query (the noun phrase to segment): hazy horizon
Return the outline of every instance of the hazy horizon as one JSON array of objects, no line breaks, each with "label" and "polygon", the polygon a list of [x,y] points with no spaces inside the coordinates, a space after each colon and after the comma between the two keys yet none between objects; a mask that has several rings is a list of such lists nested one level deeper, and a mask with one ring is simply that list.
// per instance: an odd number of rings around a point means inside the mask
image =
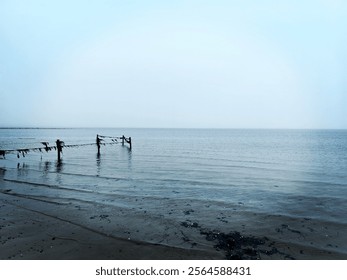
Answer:
[{"label": "hazy horizon", "polygon": [[0,125],[0,129],[48,129],[46,130],[53,129],[58,129],[56,130],[63,129],[117,129],[150,129],[157,130],[155,129],[174,130],[347,130],[346,128],[235,128],[229,127],[231,128],[223,127],[216,128],[210,127],[41,127],[37,126],[29,127],[1,127]]},{"label": "hazy horizon", "polygon": [[2,105],[0,112],[0,127],[111,127],[166,128],[267,129],[347,129],[347,82],[345,78],[347,59],[346,51],[347,35],[345,31],[347,4],[343,0],[301,1],[229,1],[221,0],[164,2],[155,0],[143,1],[63,1],[55,2],[38,0],[28,1],[13,0],[0,2],[0,94]]}]

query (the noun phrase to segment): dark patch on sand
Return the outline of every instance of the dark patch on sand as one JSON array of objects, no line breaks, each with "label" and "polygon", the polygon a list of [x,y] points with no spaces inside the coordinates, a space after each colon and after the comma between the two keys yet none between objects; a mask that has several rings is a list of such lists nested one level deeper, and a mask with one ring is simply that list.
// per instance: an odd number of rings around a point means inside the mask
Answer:
[{"label": "dark patch on sand", "polygon": [[280,252],[269,239],[265,237],[245,236],[240,233],[236,231],[228,233],[228,234],[214,230],[214,231],[201,230],[200,233],[206,236],[206,240],[213,241],[217,243],[214,247],[218,250],[223,250],[226,254],[226,259],[243,260],[251,260],[262,259],[263,255],[271,256],[276,254],[281,255],[286,259],[294,259],[290,255]]},{"label": "dark patch on sand", "polygon": [[187,228],[199,228],[201,227],[197,224],[199,223],[188,221],[190,220],[186,220],[186,221],[181,223],[181,226],[183,226]]},{"label": "dark patch on sand", "polygon": [[[282,252],[276,247],[274,242],[272,242],[266,237],[258,237],[250,235],[246,236],[237,231],[235,231],[228,233],[224,233],[216,230],[212,230],[202,229],[200,225],[196,222],[192,222],[190,219],[180,223],[180,225],[186,228],[193,228],[200,229],[200,234],[204,235],[207,241],[215,242],[214,248],[225,252],[225,259],[244,260],[252,260],[268,258],[270,255],[276,258],[285,259],[295,259],[287,253]],[[186,242],[191,242],[191,240],[181,231],[183,236],[182,240]]]},{"label": "dark patch on sand", "polygon": [[94,216],[91,216],[90,219],[92,220],[98,218],[99,218],[100,222],[101,221],[105,220],[108,221],[108,223],[111,223],[111,221],[108,217],[110,216],[108,215],[98,215]]},{"label": "dark patch on sand", "polygon": [[186,215],[190,215],[192,212],[196,212],[192,209],[190,209],[188,210],[182,212]]}]

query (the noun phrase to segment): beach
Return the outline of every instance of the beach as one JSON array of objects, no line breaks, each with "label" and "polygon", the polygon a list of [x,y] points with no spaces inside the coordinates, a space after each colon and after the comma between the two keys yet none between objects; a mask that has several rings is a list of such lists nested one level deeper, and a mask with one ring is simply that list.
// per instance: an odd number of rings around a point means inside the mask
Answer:
[{"label": "beach", "polygon": [[40,203],[36,204],[35,209],[28,207],[25,202],[18,198],[14,199],[3,194],[0,194],[0,207],[2,215],[0,226],[1,234],[0,242],[1,246],[0,259],[29,260],[77,260],[122,259],[126,260],[143,259],[215,259],[220,255],[216,252],[204,252],[197,250],[190,250],[159,245],[112,236],[102,231],[99,226],[94,225],[90,222],[87,226],[77,221],[87,218],[82,216],[77,219],[71,219],[71,216],[63,215],[61,219],[58,215],[53,216],[49,214],[49,205],[44,206]]},{"label": "beach", "polygon": [[[326,224],[318,224],[307,219],[285,221],[279,217],[277,222],[273,217],[263,218],[252,226],[237,226],[239,221],[230,221],[229,228],[235,231],[224,232],[204,226],[202,222],[197,222],[187,213],[185,221],[179,224],[164,218],[159,220],[146,214],[140,215],[134,211],[117,207],[108,206],[100,208],[56,199],[38,198],[29,194],[18,194],[15,188],[23,188],[23,184],[8,182],[1,179],[0,202],[0,207],[2,215],[0,225],[1,239],[0,259],[31,259],[35,260],[48,259],[126,259],[130,260],[153,259],[281,259],[347,259],[347,254],[338,251],[343,248],[346,243],[345,228],[333,228]],[[268,234],[265,233],[261,225],[266,225]],[[269,234],[268,227],[273,227],[273,232]]]}]

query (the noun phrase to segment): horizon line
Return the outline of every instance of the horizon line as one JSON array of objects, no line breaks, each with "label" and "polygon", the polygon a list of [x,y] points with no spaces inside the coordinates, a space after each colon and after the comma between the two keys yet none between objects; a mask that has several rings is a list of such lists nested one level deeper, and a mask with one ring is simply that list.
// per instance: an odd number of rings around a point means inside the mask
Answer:
[{"label": "horizon line", "polygon": [[270,128],[262,127],[264,128],[246,127],[82,127],[84,126],[78,127],[50,127],[28,126],[3,126],[5,127],[0,126],[0,129],[58,129],[113,129],[183,129],[205,129],[214,130],[212,129],[219,130],[347,130],[347,128]]}]

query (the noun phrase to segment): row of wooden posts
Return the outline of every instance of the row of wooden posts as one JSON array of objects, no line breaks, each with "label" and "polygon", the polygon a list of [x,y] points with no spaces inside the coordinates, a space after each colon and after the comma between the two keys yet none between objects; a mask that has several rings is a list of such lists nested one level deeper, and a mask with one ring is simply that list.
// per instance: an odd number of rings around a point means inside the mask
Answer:
[{"label": "row of wooden posts", "polygon": [[[56,142],[56,146],[49,146],[49,142],[40,142],[45,146],[43,147],[20,149],[0,150],[0,154],[4,159],[7,153],[8,154],[13,153],[17,153],[17,155],[18,159],[21,153],[24,157],[28,152],[33,151],[38,151],[42,152],[42,150],[49,151],[53,150],[51,149],[57,150],[57,153],[58,161],[60,161],[63,148],[79,147],[84,146],[95,145],[95,143],[87,144],[81,144],[65,145],[64,142],[57,138]],[[100,149],[101,145],[114,144],[118,144],[120,140],[123,146],[125,143],[129,144],[130,151],[132,148],[132,142],[131,137],[126,137],[123,135],[120,137],[104,136],[97,134],[96,139],[96,143],[98,154],[100,154]],[[104,142],[106,138],[110,139],[112,142],[110,143]]]},{"label": "row of wooden posts", "polygon": [[[129,144],[130,151],[132,148],[132,142],[131,137],[128,137],[128,138],[123,135],[120,137],[116,137],[102,136],[97,134],[96,139],[97,150],[98,154],[100,154],[100,150],[102,143],[103,139],[101,138],[109,138],[117,140],[118,139],[122,141],[122,145],[124,146],[125,142]],[[57,158],[59,162],[61,159],[62,150],[64,146],[64,142],[58,139],[56,141]]]},{"label": "row of wooden posts", "polygon": [[125,142],[129,144],[129,148],[132,149],[132,144],[131,137],[128,137],[128,138],[123,135],[120,137],[100,136],[102,135],[97,134],[96,139],[97,149],[98,147],[98,153],[100,153],[100,148],[102,140],[102,138],[109,138],[117,140],[118,139],[122,140],[122,146],[123,144],[123,147]]}]

